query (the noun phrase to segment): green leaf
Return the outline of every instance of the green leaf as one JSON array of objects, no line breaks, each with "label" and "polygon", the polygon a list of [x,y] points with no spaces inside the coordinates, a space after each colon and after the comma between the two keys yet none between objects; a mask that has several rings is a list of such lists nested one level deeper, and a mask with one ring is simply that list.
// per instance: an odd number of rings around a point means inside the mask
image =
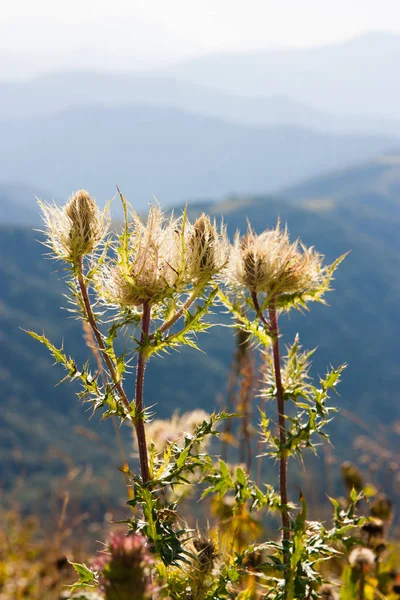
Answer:
[{"label": "green leaf", "polygon": [[84,587],[95,587],[97,584],[96,576],[94,572],[89,569],[85,564],[76,563],[68,561],[71,566],[72,566],[79,576],[79,581],[72,585],[70,590],[73,592],[77,589]]}]

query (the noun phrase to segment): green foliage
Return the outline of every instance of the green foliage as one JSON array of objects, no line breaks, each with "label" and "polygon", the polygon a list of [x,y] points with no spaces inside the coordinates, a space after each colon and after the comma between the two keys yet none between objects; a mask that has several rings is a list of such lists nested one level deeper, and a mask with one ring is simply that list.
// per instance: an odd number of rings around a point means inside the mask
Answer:
[{"label": "green foliage", "polygon": [[39,335],[29,330],[28,334],[33,338],[39,341],[46,346],[57,363],[61,364],[67,372],[67,375],[59,382],[62,383],[69,379],[70,382],[79,381],[82,387],[82,391],[78,393],[79,398],[83,401],[91,404],[93,413],[102,408],[106,408],[103,413],[102,418],[106,418],[111,416],[116,415],[124,419],[128,416],[124,408],[118,400],[114,390],[114,386],[107,384],[104,386],[97,384],[98,374],[92,375],[88,363],[79,369],[72,358],[67,356],[64,352],[62,345],[59,349],[49,341],[44,334]]},{"label": "green foliage", "polygon": [[250,479],[250,475],[244,471],[242,467],[238,466],[233,472],[224,461],[220,459],[217,466],[212,466],[204,477],[203,481],[209,484],[203,493],[203,498],[209,494],[215,494],[219,500],[228,494],[232,494],[235,500],[233,510],[233,514],[239,513],[244,505],[248,505],[250,512],[255,511],[259,511],[265,507],[272,510],[279,508],[280,504],[279,497],[270,485],[266,484],[264,492]]},{"label": "green foliage", "polygon": [[134,517],[130,522],[130,530],[143,533],[150,542],[154,551],[161,559],[165,565],[179,565],[180,561],[187,562],[188,553],[184,548],[184,542],[188,542],[190,531],[184,528],[176,528],[175,520],[177,507],[176,502],[166,504],[165,500],[168,489],[183,485],[191,485],[187,475],[195,473],[198,469],[201,473],[212,467],[211,458],[206,454],[200,454],[198,450],[204,440],[208,436],[214,436],[218,434],[213,428],[215,424],[229,416],[223,413],[211,415],[210,420],[204,422],[197,427],[193,435],[185,435],[183,447],[179,447],[175,442],[169,444],[162,456],[158,457],[153,454],[151,463],[152,469],[152,476],[151,481],[144,485],[140,478],[133,476],[133,498],[127,503],[136,508],[140,506],[142,517],[138,518]]},{"label": "green foliage", "polygon": [[84,564],[69,562],[79,576],[79,580],[71,586],[71,591],[72,593],[81,588],[93,587],[97,587],[97,579],[95,573]]},{"label": "green foliage", "polygon": [[213,325],[203,319],[209,314],[218,293],[218,288],[215,288],[210,291],[203,290],[198,296],[198,301],[203,299],[203,305],[197,304],[195,311],[183,310],[182,315],[184,320],[182,328],[177,331],[164,336],[160,329],[149,339],[145,340],[142,348],[147,358],[154,354],[159,354],[162,352],[167,352],[171,349],[175,349],[180,346],[186,345],[199,350],[199,348],[196,342],[197,334],[201,332],[206,331]]},{"label": "green foliage", "polygon": [[254,309],[245,297],[237,296],[232,297],[220,289],[218,292],[218,296],[222,303],[226,308],[235,322],[232,326],[247,333],[252,344],[266,348],[273,342],[270,334],[258,320],[252,320],[246,316],[246,309],[249,305],[254,311]]},{"label": "green foliage", "polygon": [[[287,417],[288,423],[287,438],[285,444],[281,444],[279,438],[271,435],[270,422],[267,418],[265,412],[261,410],[261,423],[264,439],[270,449],[270,454],[278,457],[282,451],[288,456],[294,455],[301,459],[303,449],[309,448],[316,454],[316,446],[312,438],[317,435],[328,441],[328,436],[324,429],[331,419],[329,415],[337,409],[327,406],[330,391],[334,390],[346,365],[339,366],[337,369],[331,368],[324,378],[320,378],[318,388],[308,381],[308,374],[310,366],[309,359],[314,352],[300,352],[299,339],[297,338],[289,350],[282,367],[283,391],[285,401],[291,401],[295,409],[295,416]],[[268,400],[275,398],[276,393],[275,382],[269,369],[266,381],[266,386],[262,391],[262,396]]]}]

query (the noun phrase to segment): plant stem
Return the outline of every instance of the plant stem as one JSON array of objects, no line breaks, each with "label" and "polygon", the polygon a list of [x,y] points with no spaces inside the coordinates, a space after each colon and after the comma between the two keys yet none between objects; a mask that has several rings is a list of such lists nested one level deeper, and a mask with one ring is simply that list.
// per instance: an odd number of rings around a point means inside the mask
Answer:
[{"label": "plant stem", "polygon": [[[77,278],[83,301],[87,318],[103,358],[106,364],[113,382],[128,414],[132,411],[129,400],[120,381],[115,367],[110,357],[107,353],[103,338],[96,321],[91,305],[88,291],[83,272],[83,262],[81,257],[78,262]],[[135,427],[138,443],[142,478],[145,483],[150,479],[147,454],[147,448],[145,445],[145,453],[141,447],[141,439],[146,445],[143,421],[139,420],[135,423]],[[151,322],[148,317],[148,327]],[[143,353],[139,353],[139,361],[142,354]],[[142,390],[143,388],[143,380],[142,382]]]},{"label": "plant stem", "polygon": [[[150,476],[147,451],[147,447],[144,423],[143,418],[143,393],[144,383],[145,361],[145,356],[142,348],[139,352],[137,365],[136,380],[136,397],[135,399],[136,411],[139,416],[136,420],[136,425],[135,423],[137,437],[142,477],[144,483],[150,480]],[[151,308],[149,302],[144,302],[143,306],[142,327],[140,342],[142,345],[146,340],[149,333],[151,314]]]},{"label": "plant stem", "polygon": [[362,570],[360,575],[359,588],[358,600],[364,600],[364,596],[365,580],[365,575],[363,570]]},{"label": "plant stem", "polygon": [[119,379],[114,365],[109,355],[107,354],[106,349],[101,332],[99,330],[91,306],[88,291],[83,273],[83,267],[82,258],[79,258],[78,265],[78,271],[77,275],[78,283],[84,304],[86,315],[98,345],[108,369],[113,382],[127,411],[130,412],[131,409],[129,401],[125,392]]},{"label": "plant stem", "polygon": [[288,504],[287,481],[287,457],[284,448],[286,441],[286,429],[284,399],[284,392],[282,383],[279,338],[278,320],[275,302],[272,302],[269,308],[270,332],[273,337],[273,357],[278,413],[280,450],[279,467],[280,492],[282,508],[281,512],[282,526],[282,534],[283,540],[290,540],[290,523],[287,505]]},{"label": "plant stem", "polygon": [[[273,300],[269,307],[269,324],[261,310],[256,292],[252,291],[251,296],[256,313],[273,339],[273,359],[278,413],[279,433],[280,454],[279,459],[279,478],[281,502],[282,508],[281,512],[282,532],[282,537],[284,541],[290,541],[290,522],[288,510],[287,475],[287,457],[284,448],[286,441],[286,428],[284,398],[284,392],[282,383],[278,320],[276,304]],[[288,558],[286,550],[284,553],[284,558],[286,563]]]}]

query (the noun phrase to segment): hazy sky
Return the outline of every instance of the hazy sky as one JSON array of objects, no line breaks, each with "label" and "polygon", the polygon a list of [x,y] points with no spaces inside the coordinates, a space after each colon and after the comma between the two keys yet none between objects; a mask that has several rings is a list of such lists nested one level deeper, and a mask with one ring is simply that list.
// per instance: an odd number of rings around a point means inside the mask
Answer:
[{"label": "hazy sky", "polygon": [[0,16],[0,78],[15,77],[61,68],[88,67],[131,70],[152,68],[189,56],[219,50],[266,48],[273,46],[306,46],[336,41],[370,31],[400,31],[400,0],[392,0],[55,0],[3,0]]}]

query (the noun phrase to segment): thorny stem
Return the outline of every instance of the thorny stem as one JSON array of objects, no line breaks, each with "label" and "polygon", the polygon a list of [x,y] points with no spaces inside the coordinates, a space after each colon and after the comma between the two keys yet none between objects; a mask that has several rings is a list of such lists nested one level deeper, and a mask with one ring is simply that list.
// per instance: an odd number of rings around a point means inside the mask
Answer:
[{"label": "thorny stem", "polygon": [[[287,459],[286,452],[284,448],[286,444],[286,429],[284,399],[284,392],[282,383],[279,338],[278,320],[276,306],[273,300],[269,308],[270,332],[273,338],[273,357],[278,413],[280,450],[279,467],[280,492],[282,508],[281,512],[282,526],[282,534],[284,542],[290,540],[290,523],[288,510],[287,475]],[[287,552],[283,552],[286,559]]]},{"label": "thorny stem", "polygon": [[[279,479],[282,510],[281,509],[282,537],[284,542],[290,541],[290,523],[288,510],[287,475],[287,457],[284,448],[286,441],[286,429],[284,399],[284,392],[282,383],[278,320],[275,300],[269,305],[269,324],[266,320],[260,308],[256,292],[251,292],[252,299],[257,315],[266,327],[273,339],[273,343],[272,347],[275,379],[278,414],[280,454],[279,459]],[[285,561],[286,563],[288,558],[286,549],[283,551]]]},{"label": "thorny stem", "polygon": [[[145,356],[142,348],[140,349],[138,357],[136,377],[136,397],[135,399],[136,411],[139,416],[136,420],[136,430],[142,477],[144,483],[150,480],[150,474],[148,461],[146,437],[143,416],[143,393],[144,383],[145,361]],[[142,346],[148,337],[151,317],[151,308],[149,302],[143,302],[142,328],[140,342]]]},{"label": "thorny stem", "polygon": [[[93,313],[85,280],[83,273],[83,263],[82,258],[79,258],[77,266],[77,278],[84,305],[87,318],[96,340],[98,346],[109,371],[111,378],[128,414],[130,413],[131,409],[130,403],[117,374],[116,368],[106,350],[102,335],[97,325],[95,317]],[[146,470],[144,463],[147,463],[147,447],[144,461],[140,460],[142,477],[143,481],[148,481],[149,477],[148,463]],[[140,449],[138,426],[136,422],[135,427],[138,440],[138,444]]]},{"label": "thorny stem", "polygon": [[102,335],[98,328],[91,306],[87,287],[84,279],[82,258],[79,258],[78,263],[78,271],[77,275],[78,283],[81,293],[87,317],[92,330],[97,342],[99,348],[110,373],[110,375],[124,405],[129,413],[131,409],[130,404],[125,392],[119,379],[114,365],[106,350]]}]

